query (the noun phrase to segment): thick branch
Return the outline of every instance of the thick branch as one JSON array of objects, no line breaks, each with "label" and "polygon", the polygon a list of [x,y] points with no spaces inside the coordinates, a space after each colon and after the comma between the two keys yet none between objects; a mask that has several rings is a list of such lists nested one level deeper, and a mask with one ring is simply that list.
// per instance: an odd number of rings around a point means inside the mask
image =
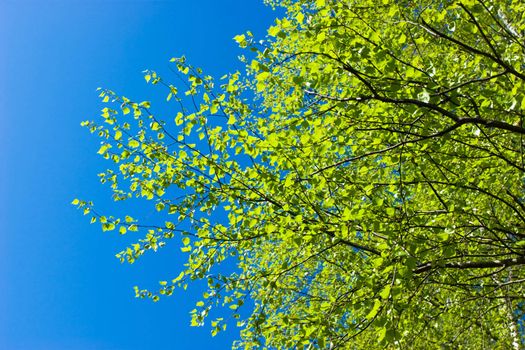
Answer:
[{"label": "thick branch", "polygon": [[422,24],[428,29],[438,36],[449,41],[454,43],[462,48],[466,51],[478,55],[483,56],[497,63],[503,67],[508,71],[520,79],[525,81],[525,75],[517,71],[511,66],[498,57],[493,56],[489,53],[479,50],[444,33],[439,31],[435,28],[431,26],[423,19],[421,19]]},{"label": "thick branch", "polygon": [[507,259],[503,260],[481,261],[476,261],[454,262],[442,264],[431,262],[425,263],[420,265],[413,271],[416,275],[430,270],[434,268],[459,269],[482,269],[489,268],[506,267],[520,265],[525,265],[525,257],[518,257],[520,258]]}]

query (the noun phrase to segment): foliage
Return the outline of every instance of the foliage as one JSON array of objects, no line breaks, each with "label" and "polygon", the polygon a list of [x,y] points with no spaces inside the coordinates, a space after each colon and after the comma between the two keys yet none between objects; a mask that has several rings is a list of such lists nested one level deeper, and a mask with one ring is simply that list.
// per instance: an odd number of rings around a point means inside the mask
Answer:
[{"label": "foliage", "polygon": [[[166,223],[143,224],[132,218],[108,218],[95,214],[105,230],[146,232],[143,238],[116,256],[131,263],[148,250],[155,250],[173,238],[180,239],[188,263],[178,277],[162,283],[158,293],[136,288],[137,296],[157,299],[192,280],[208,280],[208,289],[192,314],[192,325],[202,325],[212,308],[226,306],[225,317],[211,321],[213,334],[226,327],[228,317],[237,318],[242,338],[234,348],[439,348],[446,349],[519,348],[524,341],[518,330],[524,313],[525,277],[524,118],[525,4],[518,1],[381,1],[280,1],[272,4],[285,6],[288,14],[268,30],[268,40],[259,43],[248,33],[234,37],[241,47],[250,48],[246,74],[234,73],[224,77],[220,85],[181,58],[172,60],[184,82],[179,89],[153,71],[146,71],[145,80],[166,90],[168,102],[177,110],[175,119],[154,117],[149,102],[137,102],[102,89],[104,124],[83,123],[105,141],[98,153],[116,164],[100,178],[112,185],[115,201],[142,196],[171,218]],[[92,203],[74,200],[87,213],[93,213]],[[220,264],[226,260],[237,267],[233,270]]]}]

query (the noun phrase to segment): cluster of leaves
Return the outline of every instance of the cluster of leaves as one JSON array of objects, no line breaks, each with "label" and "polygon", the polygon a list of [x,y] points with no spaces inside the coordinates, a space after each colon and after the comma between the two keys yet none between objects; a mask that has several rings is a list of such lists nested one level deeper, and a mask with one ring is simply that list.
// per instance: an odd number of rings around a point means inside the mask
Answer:
[{"label": "cluster of leaves", "polygon": [[[123,261],[133,262],[148,249],[156,250],[173,237],[182,238],[182,251],[188,254],[186,267],[173,281],[162,281],[158,293],[136,288],[137,296],[157,299],[194,279],[208,280],[208,289],[192,314],[192,325],[202,325],[213,306],[227,306],[229,316],[211,321],[213,333],[226,328],[228,318],[238,319],[242,339],[233,345],[238,348],[412,348],[519,348],[524,342],[520,328],[524,313],[525,271],[524,115],[525,111],[525,3],[507,1],[381,1],[273,1],[286,8],[288,14],[269,29],[267,41],[257,43],[249,32],[234,38],[240,46],[250,48],[251,61],[246,60],[247,74],[234,73],[223,77],[221,86],[182,59],[173,59],[184,87],[178,89],[154,72],[146,71],[145,80],[166,90],[166,100],[177,108],[175,119],[154,117],[149,102],[135,102],[104,89],[99,96],[113,107],[103,108],[104,124],[83,123],[104,140],[98,153],[117,164],[100,176],[102,181],[110,183],[116,200],[143,197],[175,219],[160,225],[141,225],[133,218],[120,219],[100,217],[89,202],[74,201],[109,230],[147,232],[143,239],[117,255]],[[236,270],[220,269],[220,263],[230,258]],[[247,298],[252,302],[246,316],[240,313]]]}]

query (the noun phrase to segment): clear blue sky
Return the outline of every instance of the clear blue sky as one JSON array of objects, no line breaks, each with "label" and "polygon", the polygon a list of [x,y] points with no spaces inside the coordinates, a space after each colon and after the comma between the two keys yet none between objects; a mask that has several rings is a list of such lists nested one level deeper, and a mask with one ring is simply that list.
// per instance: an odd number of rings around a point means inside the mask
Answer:
[{"label": "clear blue sky", "polygon": [[110,88],[126,96],[145,99],[158,92],[145,83],[141,71],[148,68],[166,72],[169,58],[185,54],[190,61],[216,77],[241,67],[236,58],[240,52],[231,37],[250,29],[260,39],[277,14],[257,0],[174,0],[170,1],[122,0],[0,0],[0,332],[0,349],[228,349],[238,330],[212,338],[208,328],[189,328],[189,313],[198,297],[199,289],[195,288],[157,303],[135,299],[132,285],[155,287],[158,280],[175,277],[180,268],[181,260],[177,249],[167,248],[157,254],[149,255],[134,265],[121,265],[113,255],[128,243],[113,233],[102,233],[97,225],[92,225],[69,203],[76,197],[95,200],[103,210],[111,211],[110,191],[99,184],[96,174],[109,166],[96,153],[99,141],[78,124],[83,120],[96,118],[101,107],[95,89],[100,86]]}]

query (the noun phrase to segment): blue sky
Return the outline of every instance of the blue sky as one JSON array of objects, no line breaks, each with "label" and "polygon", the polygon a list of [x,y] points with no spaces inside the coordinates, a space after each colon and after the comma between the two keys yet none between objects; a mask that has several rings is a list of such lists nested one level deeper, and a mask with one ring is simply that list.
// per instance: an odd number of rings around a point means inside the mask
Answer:
[{"label": "blue sky", "polygon": [[96,154],[99,141],[78,125],[84,119],[97,119],[101,106],[95,90],[98,86],[109,88],[127,96],[145,100],[160,92],[145,83],[141,72],[147,68],[166,72],[171,57],[185,54],[189,61],[216,77],[242,67],[236,58],[241,52],[231,38],[249,29],[261,39],[277,14],[262,4],[262,0],[111,1],[89,0],[2,0],[0,7],[0,334],[0,348],[5,349],[193,349],[227,349],[237,334],[237,330],[212,338],[208,328],[189,328],[189,313],[199,296],[198,286],[157,303],[135,299],[132,287],[136,285],[155,287],[156,281],[176,276],[181,262],[179,250],[167,248],[156,254],[146,256],[135,265],[121,265],[113,255],[127,244],[116,234],[102,232],[69,203],[76,197],[94,200],[104,210],[111,211],[110,191],[98,183],[97,174],[109,165]]}]

